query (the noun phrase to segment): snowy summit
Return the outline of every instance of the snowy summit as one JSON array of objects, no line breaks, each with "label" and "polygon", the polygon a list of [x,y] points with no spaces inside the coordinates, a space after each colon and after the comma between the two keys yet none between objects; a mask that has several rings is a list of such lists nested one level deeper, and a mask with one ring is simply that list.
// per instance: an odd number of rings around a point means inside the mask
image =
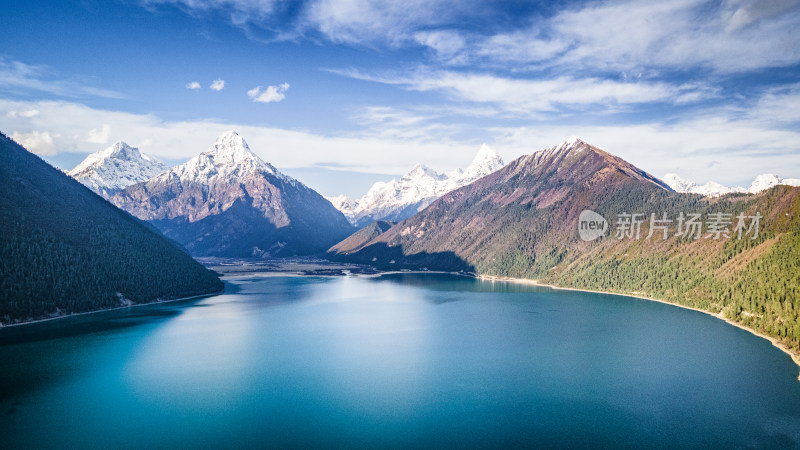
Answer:
[{"label": "snowy summit", "polygon": [[473,182],[502,168],[504,164],[499,154],[484,143],[468,167],[464,170],[457,169],[447,174],[442,174],[421,164],[417,164],[399,180],[393,179],[388,182],[376,182],[365,195],[357,201],[344,196],[331,197],[327,199],[355,225],[361,227],[377,220],[399,221],[409,217],[422,210],[443,195]]},{"label": "snowy summit", "polygon": [[149,179],[154,176],[167,170],[167,166],[162,162],[151,156],[141,153],[138,148],[132,147],[121,141],[105,149],[91,154],[67,174],[107,199],[126,187]]},{"label": "snowy summit", "polygon": [[211,147],[206,151],[192,158],[185,163],[178,166],[163,174],[159,178],[179,177],[180,181],[198,183],[208,185],[220,181],[234,182],[244,175],[248,174],[265,172],[275,176],[285,181],[297,182],[278,171],[275,167],[268,163],[252,152],[243,138],[236,131],[228,131],[219,136]]}]

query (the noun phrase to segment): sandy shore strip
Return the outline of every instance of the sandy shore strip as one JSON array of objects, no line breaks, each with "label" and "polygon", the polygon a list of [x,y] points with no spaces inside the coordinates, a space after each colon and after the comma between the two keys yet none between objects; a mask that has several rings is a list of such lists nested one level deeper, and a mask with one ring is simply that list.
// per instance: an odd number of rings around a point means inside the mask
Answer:
[{"label": "sandy shore strip", "polygon": [[[550,288],[556,290],[574,291],[601,294],[616,295],[652,301],[678,307],[703,313],[724,321],[729,324],[746,331],[756,336],[766,339],[774,346],[790,356],[796,365],[800,368],[800,353],[795,352],[790,349],[773,337],[726,318],[722,312],[715,313],[702,309],[675,303],[655,298],[632,294],[601,291],[567,287],[563,287],[541,283],[536,280],[518,278],[481,275],[476,275],[476,278],[485,281],[516,283]],[[797,379],[800,380],[800,372]]]},{"label": "sandy shore strip", "polygon": [[157,299],[150,302],[142,303],[133,303],[129,305],[124,305],[116,307],[100,309],[96,310],[77,313],[64,314],[60,314],[50,317],[26,321],[11,323],[0,323],[0,329],[15,327],[39,323],[53,321],[61,319],[77,317],[99,313],[138,307],[178,302],[218,295],[223,293],[224,289],[219,292],[172,299]]}]

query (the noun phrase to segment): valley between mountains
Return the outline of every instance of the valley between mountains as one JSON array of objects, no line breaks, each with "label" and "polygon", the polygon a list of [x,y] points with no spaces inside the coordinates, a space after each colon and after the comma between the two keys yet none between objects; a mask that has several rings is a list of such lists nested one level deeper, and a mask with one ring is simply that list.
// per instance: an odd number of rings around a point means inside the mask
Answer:
[{"label": "valley between mountains", "polygon": [[[326,197],[259,158],[236,132],[228,132],[187,162],[171,168],[123,142],[90,156],[66,176],[3,136],[2,174],[3,222],[10,231],[2,237],[0,319],[4,324],[218,291],[222,286],[216,276],[189,257],[261,259],[310,256],[385,270],[435,270],[487,276],[533,279],[552,285],[650,297],[707,311],[769,336],[795,355],[800,354],[800,191],[800,180],[761,174],[748,189],[709,184],[699,187],[673,174],[660,179],[599,148],[575,138],[504,164],[498,153],[483,145],[468,168],[441,174],[420,164],[400,179],[375,184],[362,198]],[[601,236],[585,241],[579,234],[580,217],[588,209],[607,221]]]}]

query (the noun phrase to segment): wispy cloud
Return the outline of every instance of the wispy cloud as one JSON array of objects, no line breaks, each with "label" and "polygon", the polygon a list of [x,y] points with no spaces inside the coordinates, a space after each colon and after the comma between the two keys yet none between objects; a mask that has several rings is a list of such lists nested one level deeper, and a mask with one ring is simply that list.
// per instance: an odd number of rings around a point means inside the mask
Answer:
[{"label": "wispy cloud", "polygon": [[[648,0],[616,0],[567,4],[549,14],[530,16],[527,26],[511,26],[501,32],[480,26],[486,14],[503,14],[504,5],[488,5],[478,1],[434,0],[411,0],[403,2],[388,0],[312,0],[293,5],[277,0],[139,0],[148,7],[163,4],[176,5],[193,14],[215,11],[228,15],[232,24],[247,29],[254,26],[273,31],[276,36],[321,36],[332,42],[371,47],[398,47],[421,46],[430,48],[435,59],[448,64],[521,64],[520,69],[555,67],[602,71],[657,69],[680,70],[703,68],[722,73],[731,73],[791,65],[800,62],[800,33],[791,33],[800,19],[800,0],[666,0],[655,2]],[[290,16],[285,13],[290,8],[294,11]]]},{"label": "wispy cloud", "polygon": [[309,3],[304,16],[306,26],[313,27],[333,42],[337,42],[369,46],[378,45],[388,45],[394,47],[406,45],[414,41],[414,34],[419,31],[453,23],[455,18],[472,15],[474,3],[454,0],[409,0],[404,2],[367,0],[317,0]]},{"label": "wispy cloud", "polygon": [[713,88],[698,84],[672,84],[664,82],[624,81],[596,78],[576,78],[568,76],[560,76],[549,79],[523,79],[502,77],[486,74],[422,70],[409,75],[372,75],[350,70],[332,72],[353,78],[388,84],[398,85],[410,90],[441,92],[453,100],[495,105],[507,112],[525,116],[532,113],[557,111],[566,108],[577,108],[592,107],[612,110],[621,106],[656,102],[675,103],[688,103],[715,96]]},{"label": "wispy cloud", "polygon": [[558,67],[563,69],[605,71],[656,69],[681,70],[704,68],[723,73],[744,72],[764,68],[788,66],[800,62],[800,34],[787,32],[800,21],[800,0],[777,0],[769,3],[752,0],[731,0],[720,2],[697,0],[667,0],[656,2],[645,0],[622,0],[588,4],[578,9],[566,9],[547,19],[534,21],[528,28],[496,34],[486,38],[475,36],[469,51],[472,62],[519,63],[528,64],[531,68]]},{"label": "wispy cloud", "polygon": [[196,81],[192,81],[194,82],[187,83],[185,87],[188,89],[193,90],[197,90],[201,89],[201,86],[199,82]]},{"label": "wispy cloud", "polygon": [[73,80],[60,78],[48,68],[43,66],[30,65],[0,56],[0,92],[5,91],[17,94],[21,91],[43,92],[62,97],[76,98],[88,96],[120,99],[125,98],[123,94],[110,90],[89,86]]},{"label": "wispy cloud", "polygon": [[225,86],[225,81],[221,79],[217,79],[213,81],[209,87],[211,89],[215,91],[221,91]]},{"label": "wispy cloud", "polygon": [[286,93],[290,86],[288,83],[283,83],[277,86],[269,86],[265,89],[261,86],[252,89],[247,92],[248,96],[255,102],[266,103],[279,102],[285,99]]}]

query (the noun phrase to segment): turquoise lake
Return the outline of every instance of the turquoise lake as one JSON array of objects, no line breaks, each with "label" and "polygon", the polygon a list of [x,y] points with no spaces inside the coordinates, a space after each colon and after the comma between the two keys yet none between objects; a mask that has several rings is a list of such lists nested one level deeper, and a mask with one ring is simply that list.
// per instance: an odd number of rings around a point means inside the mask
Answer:
[{"label": "turquoise lake", "polygon": [[225,294],[198,299],[119,310],[0,330],[0,448],[21,448],[440,447],[718,447],[795,448],[800,446],[800,383],[796,364],[767,341],[707,315],[659,303],[619,296],[565,291],[440,274],[395,274],[376,277],[274,277],[229,279]]}]

